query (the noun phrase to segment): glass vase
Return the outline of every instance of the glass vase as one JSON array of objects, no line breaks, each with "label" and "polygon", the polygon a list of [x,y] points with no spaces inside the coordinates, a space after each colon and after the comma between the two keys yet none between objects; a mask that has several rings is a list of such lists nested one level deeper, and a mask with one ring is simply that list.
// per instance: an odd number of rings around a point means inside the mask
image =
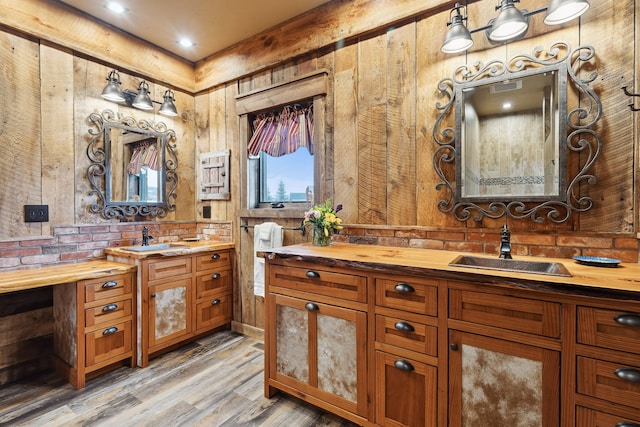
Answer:
[{"label": "glass vase", "polygon": [[317,246],[330,246],[332,243],[332,231],[333,230],[329,229],[328,235],[325,235],[323,227],[313,227],[312,245]]}]

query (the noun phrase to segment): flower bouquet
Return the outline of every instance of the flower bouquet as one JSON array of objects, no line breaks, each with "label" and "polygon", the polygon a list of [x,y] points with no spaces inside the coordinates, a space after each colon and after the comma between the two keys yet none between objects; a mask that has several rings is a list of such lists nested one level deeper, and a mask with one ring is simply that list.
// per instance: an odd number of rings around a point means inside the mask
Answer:
[{"label": "flower bouquet", "polygon": [[342,229],[341,222],[343,221],[335,215],[342,209],[342,205],[338,205],[333,209],[330,199],[327,199],[323,205],[317,205],[305,213],[304,223],[311,223],[313,228],[313,235],[312,244],[318,246],[327,246],[331,244],[331,240],[334,230]]}]

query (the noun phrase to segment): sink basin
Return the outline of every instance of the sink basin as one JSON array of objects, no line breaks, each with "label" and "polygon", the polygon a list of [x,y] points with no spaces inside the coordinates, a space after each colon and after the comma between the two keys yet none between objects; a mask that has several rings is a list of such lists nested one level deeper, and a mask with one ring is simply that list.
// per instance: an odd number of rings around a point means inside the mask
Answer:
[{"label": "sink basin", "polygon": [[120,249],[130,251],[137,252],[147,252],[160,250],[164,250],[172,248],[188,248],[188,245],[177,244],[166,243],[162,244],[157,244],[146,246],[142,246],[124,247]]},{"label": "sink basin", "polygon": [[535,261],[529,261],[508,259],[490,258],[472,256],[460,255],[449,264],[451,266],[504,271],[515,272],[571,277],[571,275],[564,265],[555,262]]}]

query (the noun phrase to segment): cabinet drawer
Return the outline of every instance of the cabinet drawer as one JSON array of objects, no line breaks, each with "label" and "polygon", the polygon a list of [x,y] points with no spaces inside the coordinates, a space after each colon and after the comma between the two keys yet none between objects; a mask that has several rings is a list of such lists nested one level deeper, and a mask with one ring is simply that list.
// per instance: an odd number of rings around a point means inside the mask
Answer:
[{"label": "cabinet drawer", "polygon": [[200,298],[223,293],[230,293],[232,290],[232,277],[231,270],[223,270],[197,276],[196,285],[196,298]]},{"label": "cabinet drawer", "polygon": [[90,328],[96,325],[117,321],[132,315],[132,299],[127,299],[123,300],[109,302],[99,306],[85,309],[85,327]]},{"label": "cabinet drawer", "polygon": [[[625,405],[636,408],[640,408],[640,366],[630,366],[622,364],[579,356],[577,359],[577,392],[583,394],[616,403]],[[627,370],[626,373],[620,372],[621,369]]]},{"label": "cabinet drawer", "polygon": [[198,272],[213,269],[231,269],[231,251],[216,251],[218,252],[209,253],[202,255],[198,255],[196,258],[196,271]]},{"label": "cabinet drawer", "polygon": [[132,284],[131,275],[118,275],[107,278],[87,280],[80,282],[84,287],[85,291],[85,303],[89,303],[94,301],[117,298],[132,293]]},{"label": "cabinet drawer", "polygon": [[587,307],[579,307],[577,312],[578,338],[578,342],[593,346],[633,353],[640,354],[640,313],[633,313]]},{"label": "cabinet drawer", "polygon": [[128,322],[116,323],[85,334],[86,344],[86,366],[88,367],[116,358],[122,358],[122,355],[131,354],[133,338],[132,322]]},{"label": "cabinet drawer", "polygon": [[181,258],[173,258],[150,261],[147,262],[148,281],[153,281],[192,273],[192,261],[190,257],[183,257]]},{"label": "cabinet drawer", "polygon": [[232,294],[226,294],[217,298],[198,302],[196,306],[196,329],[220,326],[231,321],[232,315]]},{"label": "cabinet drawer", "polygon": [[576,426],[585,427],[640,427],[640,419],[639,419],[611,414],[583,407],[578,407],[576,414]]},{"label": "cabinet drawer", "polygon": [[376,341],[416,352],[433,356],[437,356],[437,328],[433,326],[423,324],[413,321],[406,321],[398,318],[376,315]]},{"label": "cabinet drawer", "polygon": [[503,295],[451,289],[450,294],[450,317],[469,322],[555,338],[560,337],[560,314],[561,308],[560,304],[549,302]]},{"label": "cabinet drawer", "polygon": [[382,306],[399,309],[432,316],[437,316],[437,283],[425,282],[420,282],[413,278],[401,278],[398,280],[382,279],[378,278],[376,281],[376,304]]},{"label": "cabinet drawer", "polygon": [[367,301],[366,277],[349,274],[316,269],[312,269],[293,267],[288,267],[277,265],[272,265],[269,269],[269,285],[288,288],[300,291],[329,296],[342,299],[363,302]]}]

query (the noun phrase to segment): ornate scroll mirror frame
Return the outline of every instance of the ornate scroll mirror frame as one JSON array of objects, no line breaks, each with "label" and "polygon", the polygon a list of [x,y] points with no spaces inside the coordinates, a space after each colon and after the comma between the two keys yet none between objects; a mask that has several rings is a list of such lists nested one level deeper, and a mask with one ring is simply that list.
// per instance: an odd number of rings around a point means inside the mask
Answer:
[{"label": "ornate scroll mirror frame", "polygon": [[[176,170],[178,165],[174,142],[176,138],[175,132],[167,127],[163,122],[154,123],[146,120],[140,120],[105,109],[102,113],[93,113],[87,118],[96,129],[89,129],[90,140],[87,149],[87,155],[90,161],[86,174],[91,187],[90,195],[96,195],[98,200],[88,208],[91,212],[100,214],[107,219],[125,219],[129,217],[163,217],[175,209],[175,191],[178,181]],[[116,196],[116,194],[126,194],[127,190],[120,191],[119,187],[129,182],[124,163],[128,160],[117,161],[114,156],[122,144],[118,135],[133,134],[138,141],[149,140],[157,147],[157,164],[159,165],[157,181],[157,195],[155,201],[140,201],[130,197]]]},{"label": "ornate scroll mirror frame", "polygon": [[[602,105],[598,96],[588,85],[596,79],[598,73],[592,72],[585,77],[580,75],[580,68],[595,57],[595,49],[590,46],[579,46],[573,51],[566,42],[559,41],[553,44],[546,52],[540,47],[536,47],[531,55],[520,54],[505,62],[494,60],[486,64],[478,63],[471,67],[463,65],[456,69],[452,78],[443,78],[438,84],[438,91],[449,100],[445,104],[436,103],[436,107],[440,112],[433,129],[433,137],[437,145],[433,157],[433,166],[441,181],[436,185],[436,189],[445,193],[444,198],[438,201],[438,209],[444,213],[451,213],[455,219],[463,222],[473,218],[477,223],[486,218],[498,219],[505,216],[515,219],[530,219],[538,224],[547,220],[554,223],[562,223],[570,219],[571,214],[590,210],[594,205],[591,197],[580,194],[581,186],[596,183],[596,177],[588,172],[600,155],[603,143],[594,128],[602,113]],[[554,190],[548,193],[534,195],[482,196],[467,196],[461,191],[464,183],[462,139],[463,131],[463,91],[486,83],[507,82],[541,73],[557,73],[558,112],[557,143],[559,149],[555,160],[558,164],[558,173],[554,179],[557,183]],[[567,113],[567,86],[575,87],[581,104]],[[575,158],[576,170],[575,174],[569,172],[567,166],[568,158]],[[455,110],[456,128],[447,127],[446,121]],[[498,179],[509,180],[510,176]]]}]

